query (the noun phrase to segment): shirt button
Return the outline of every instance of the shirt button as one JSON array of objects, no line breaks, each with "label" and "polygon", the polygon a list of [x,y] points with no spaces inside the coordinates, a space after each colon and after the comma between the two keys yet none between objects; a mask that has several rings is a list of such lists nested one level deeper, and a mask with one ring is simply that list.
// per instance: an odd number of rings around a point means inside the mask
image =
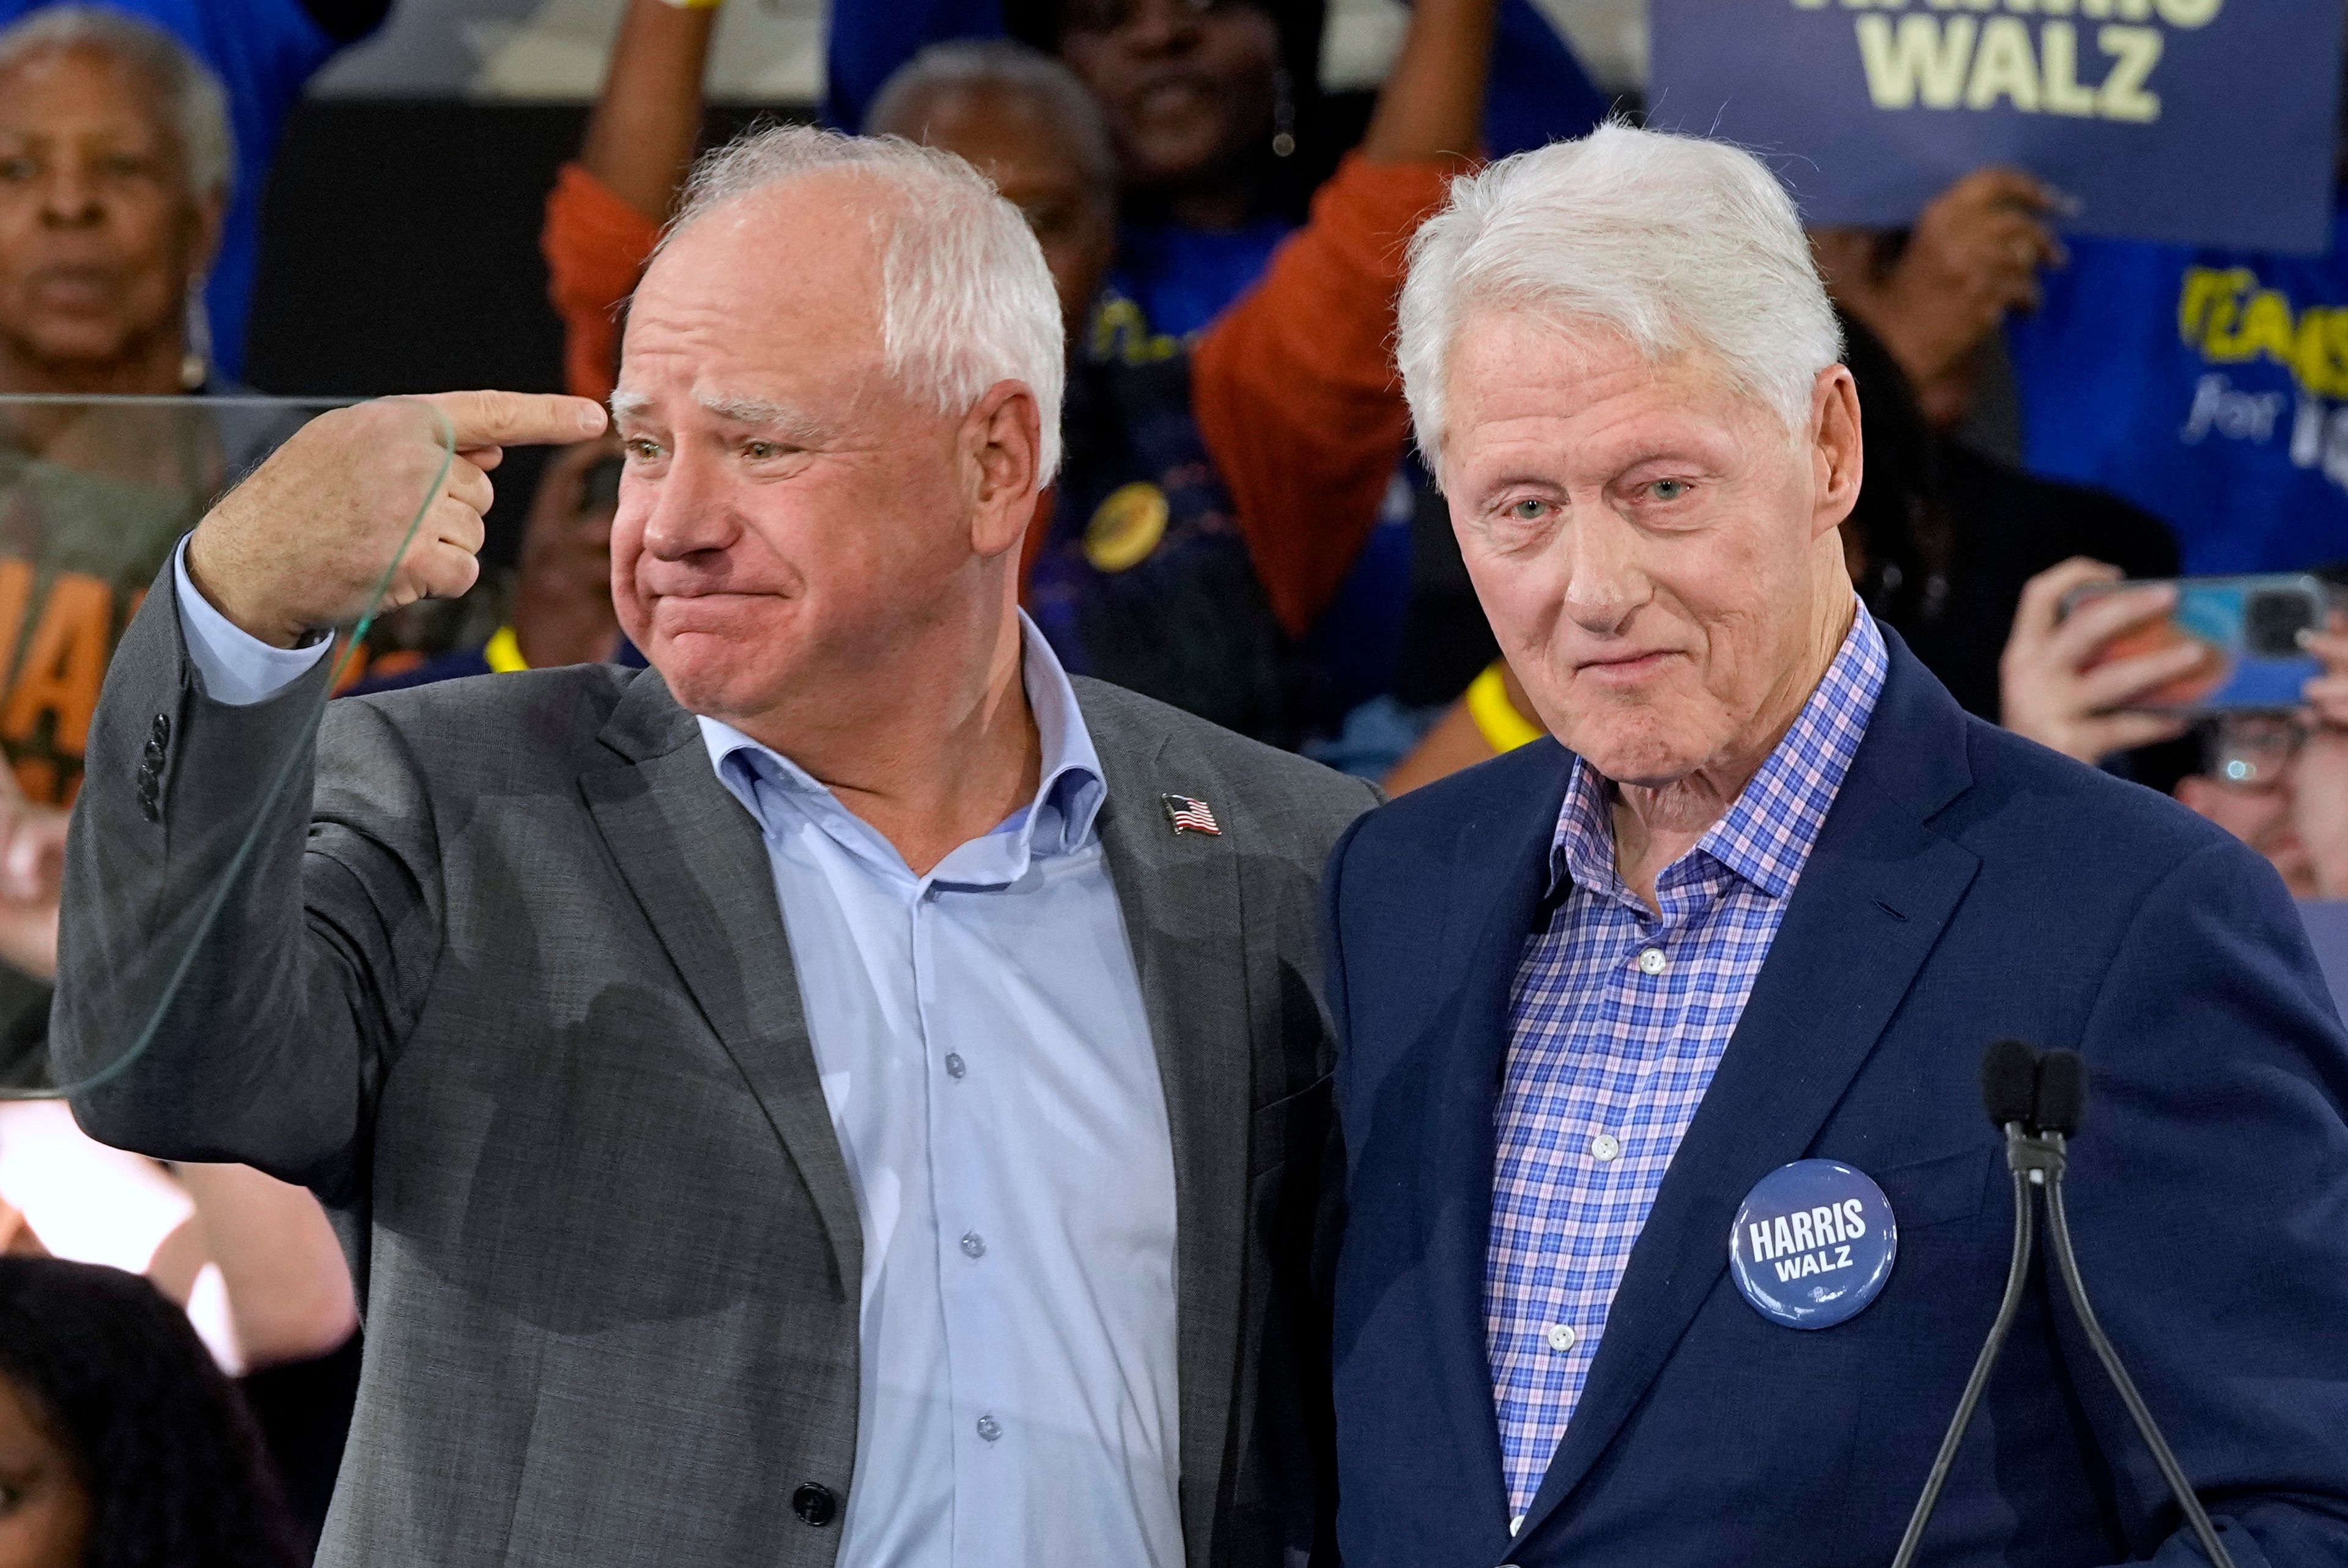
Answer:
[{"label": "shirt button", "polygon": [[1569,1350],[1576,1341],[1577,1336],[1575,1331],[1570,1325],[1557,1324],[1550,1327],[1546,1331],[1547,1343],[1553,1351],[1562,1352]]},{"label": "shirt button", "polygon": [[991,1414],[980,1416],[976,1423],[976,1431],[983,1440],[991,1443],[999,1440],[1003,1430],[999,1422]]},{"label": "shirt button", "polygon": [[976,1259],[983,1255],[985,1249],[983,1238],[975,1231],[964,1233],[960,1243],[961,1248],[966,1256]]},{"label": "shirt button", "polygon": [[949,1053],[944,1060],[945,1070],[950,1078],[960,1081],[965,1076],[966,1065],[963,1058],[957,1053]]},{"label": "shirt button", "polygon": [[1610,1163],[1617,1158],[1622,1152],[1622,1145],[1619,1140],[1611,1134],[1600,1133],[1592,1139],[1590,1147],[1592,1157],[1602,1163]]},{"label": "shirt button", "polygon": [[1643,950],[1638,956],[1637,966],[1643,974],[1652,977],[1662,975],[1668,966],[1667,957],[1660,948],[1650,947]]}]

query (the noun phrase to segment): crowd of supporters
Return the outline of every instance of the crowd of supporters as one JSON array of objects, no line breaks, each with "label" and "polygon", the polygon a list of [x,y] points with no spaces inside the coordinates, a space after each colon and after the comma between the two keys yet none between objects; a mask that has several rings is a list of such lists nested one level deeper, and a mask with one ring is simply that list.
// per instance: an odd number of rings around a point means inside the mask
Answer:
[{"label": "crowd of supporters", "polygon": [[[966,158],[1026,214],[1057,283],[1069,345],[1064,465],[1023,552],[1024,602],[1065,663],[1404,791],[1537,737],[1540,724],[1468,599],[1439,493],[1415,454],[1390,350],[1408,239],[1459,170],[1640,107],[1605,101],[1521,0],[1416,0],[1392,70],[1362,123],[1317,91],[1321,9],[1289,0],[860,0],[833,17],[829,114],[848,129],[904,137]],[[2266,854],[2303,900],[2320,942],[2348,887],[2348,616],[2305,641],[2324,668],[2298,709],[2189,723],[2144,705],[2194,669],[2195,646],[2128,641],[2173,608],[2164,585],[2076,598],[2095,584],[2222,572],[2306,572],[2348,583],[2348,416],[2292,343],[2294,320],[2348,305],[2348,248],[2313,258],[2207,252],[2060,232],[2061,196],[2017,170],[1972,173],[1900,231],[1818,231],[1815,252],[1838,305],[1865,419],[1867,477],[1843,543],[1856,590],[1972,712],[2177,797]],[[42,1087],[42,983],[56,967],[56,884],[79,743],[110,641],[194,515],[291,428],[240,381],[263,179],[304,81],[385,14],[366,0],[227,6],[126,0],[119,9],[0,0],[0,633],[11,658],[0,707],[0,1085]],[[0,1560],[40,1564],[300,1562],[324,1517],[353,1384],[360,1300],[329,1215],[309,1194],[235,1166],[162,1165],[87,1143],[57,1103],[5,1102],[0,1123]],[[546,195],[543,252],[571,393],[611,395],[627,301],[703,145],[715,7],[628,0],[582,147]],[[642,663],[613,613],[607,560],[623,456],[608,437],[556,454],[537,474],[516,567],[418,634],[386,630],[351,691],[598,660]],[[209,399],[207,415],[77,403],[98,395]]]}]

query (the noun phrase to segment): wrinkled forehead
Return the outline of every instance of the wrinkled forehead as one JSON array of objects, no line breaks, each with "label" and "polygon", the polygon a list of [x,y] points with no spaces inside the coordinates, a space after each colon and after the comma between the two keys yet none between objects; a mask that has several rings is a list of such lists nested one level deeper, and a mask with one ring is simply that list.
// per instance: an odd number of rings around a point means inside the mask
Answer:
[{"label": "wrinkled forehead", "polygon": [[1451,341],[1444,369],[1447,412],[1443,457],[1451,461],[1471,452],[1492,432],[1538,430],[1631,438],[1657,422],[1688,427],[1709,425],[1737,433],[1780,430],[1783,425],[1766,400],[1740,384],[1715,353],[1694,343],[1643,344],[1610,320],[1539,307],[1479,305],[1466,313]]},{"label": "wrinkled forehead", "polygon": [[44,44],[0,58],[0,128],[19,134],[36,134],[55,128],[49,123],[61,108],[68,108],[76,122],[70,128],[84,132],[93,120],[104,119],[108,129],[176,147],[177,139],[162,111],[163,88],[144,66],[92,42]]},{"label": "wrinkled forehead", "polygon": [[636,291],[635,305],[663,306],[673,300],[704,302],[724,300],[756,315],[788,310],[876,318],[888,244],[901,199],[880,180],[861,170],[832,169],[811,171],[727,198],[690,217],[666,237]]},{"label": "wrinkled forehead", "polygon": [[884,223],[868,191],[829,176],[809,177],[729,200],[701,215],[673,236],[654,261],[630,302],[623,338],[623,367],[649,372],[654,360],[669,365],[662,379],[673,381],[679,364],[720,372],[721,384],[734,390],[775,377],[845,375],[879,361],[881,355]]}]

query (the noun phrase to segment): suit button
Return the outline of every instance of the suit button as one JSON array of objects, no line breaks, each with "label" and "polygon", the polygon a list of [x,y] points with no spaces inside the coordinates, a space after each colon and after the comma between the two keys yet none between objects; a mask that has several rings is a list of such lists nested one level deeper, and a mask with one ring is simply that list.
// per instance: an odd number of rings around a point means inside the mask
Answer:
[{"label": "suit button", "polygon": [[837,1513],[837,1499],[830,1490],[818,1483],[808,1482],[798,1486],[791,1498],[791,1505],[795,1513],[808,1526],[822,1528],[832,1522]]},{"label": "suit button", "polygon": [[150,743],[159,746],[168,743],[171,726],[167,714],[160,712],[154,716],[150,729]]}]

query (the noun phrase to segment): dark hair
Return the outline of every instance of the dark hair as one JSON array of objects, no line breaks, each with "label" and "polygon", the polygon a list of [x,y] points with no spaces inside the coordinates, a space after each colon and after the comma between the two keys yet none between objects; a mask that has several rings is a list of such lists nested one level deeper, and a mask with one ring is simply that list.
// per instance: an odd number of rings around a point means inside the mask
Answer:
[{"label": "dark hair", "polygon": [[46,1258],[0,1255],[0,1377],[20,1389],[68,1454],[90,1499],[89,1568],[296,1568],[304,1560],[291,1519],[243,1403],[180,1310],[143,1278],[116,1269]]},{"label": "dark hair", "polygon": [[1866,560],[1859,592],[1874,614],[1906,633],[1937,617],[1946,601],[1954,550],[1954,528],[1934,439],[1904,372],[1875,334],[1849,313],[1837,309],[1845,339],[1844,363],[1853,376],[1863,413],[1867,463],[1864,485],[1846,525],[1856,537]]}]

